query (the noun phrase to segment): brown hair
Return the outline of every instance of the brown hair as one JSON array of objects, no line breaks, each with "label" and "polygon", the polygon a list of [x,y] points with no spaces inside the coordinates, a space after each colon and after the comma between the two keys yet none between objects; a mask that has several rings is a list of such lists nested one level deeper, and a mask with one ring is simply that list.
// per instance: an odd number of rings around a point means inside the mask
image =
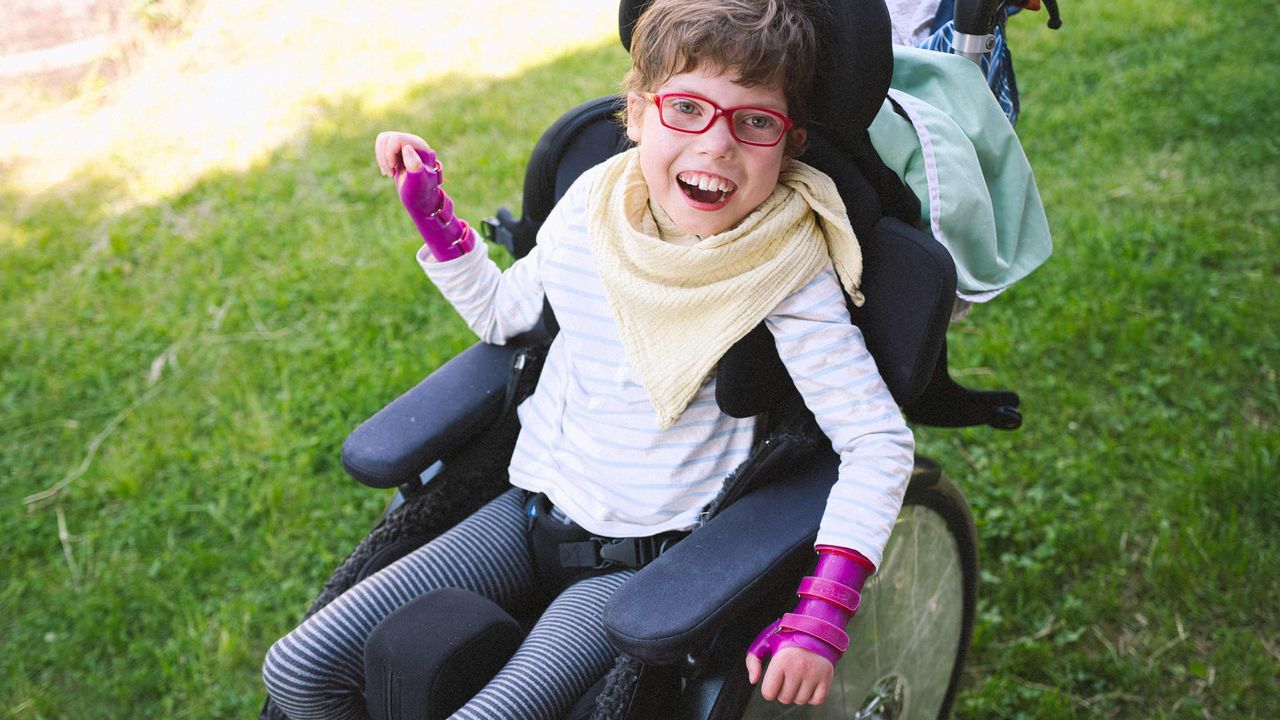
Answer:
[{"label": "brown hair", "polygon": [[638,19],[631,41],[632,67],[623,80],[624,90],[630,92],[653,91],[672,76],[702,68],[737,72],[740,83],[749,87],[762,86],[779,88],[786,97],[789,114],[801,128],[807,121],[807,98],[815,70],[817,35],[812,17],[806,11],[806,3],[792,0],[654,0]]}]

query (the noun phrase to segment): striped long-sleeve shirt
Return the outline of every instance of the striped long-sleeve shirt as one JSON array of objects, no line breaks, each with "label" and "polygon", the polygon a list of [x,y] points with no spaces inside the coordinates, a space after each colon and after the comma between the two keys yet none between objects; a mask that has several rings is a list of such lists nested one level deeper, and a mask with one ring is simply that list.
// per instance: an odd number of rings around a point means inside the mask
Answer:
[{"label": "striped long-sleeve shirt", "polygon": [[[535,249],[503,272],[490,260],[483,245],[459,258],[439,264],[424,248],[417,253],[421,267],[484,342],[500,344],[536,325],[545,297],[554,309],[561,329],[551,345],[535,392],[517,410],[522,427],[509,468],[511,484],[546,495],[584,529],[608,537],[644,536],[694,526],[702,508],[718,494],[727,475],[747,457],[752,446],[756,420],[729,417],[716,404],[714,376],[706,382],[673,427],[660,431],[654,410],[625,355],[590,249],[586,223],[586,205],[595,171],[588,171],[570,188],[542,226]],[[847,311],[837,276],[829,268],[783,301],[765,318],[784,364],[810,410],[840,456],[839,475],[828,500],[816,542],[853,548],[878,564],[898,512],[913,463],[914,440]]]}]

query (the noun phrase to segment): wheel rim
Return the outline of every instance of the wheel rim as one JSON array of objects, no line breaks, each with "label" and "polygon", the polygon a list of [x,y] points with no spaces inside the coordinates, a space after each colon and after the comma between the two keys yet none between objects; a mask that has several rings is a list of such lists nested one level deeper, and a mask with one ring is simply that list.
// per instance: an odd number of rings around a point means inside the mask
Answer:
[{"label": "wheel rim", "polygon": [[947,694],[957,656],[964,617],[963,568],[958,545],[942,515],[923,505],[908,505],[903,508],[886,549],[880,568],[864,587],[862,608],[849,625],[850,651],[839,663],[827,701],[821,706],[796,706],[764,701],[757,688],[742,718],[746,720],[800,719],[829,720],[853,718],[857,720],[932,720],[938,717]]}]

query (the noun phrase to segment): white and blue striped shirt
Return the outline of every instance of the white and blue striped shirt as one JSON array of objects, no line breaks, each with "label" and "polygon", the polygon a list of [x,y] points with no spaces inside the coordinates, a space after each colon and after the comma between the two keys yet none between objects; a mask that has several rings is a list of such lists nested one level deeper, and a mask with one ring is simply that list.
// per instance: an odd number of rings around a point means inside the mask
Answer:
[{"label": "white and blue striped shirt", "polygon": [[[422,268],[483,341],[498,344],[533,327],[540,317],[544,295],[554,309],[561,330],[550,347],[536,390],[517,410],[522,426],[510,467],[510,482],[519,487],[544,494],[583,528],[607,537],[644,536],[694,526],[703,507],[717,496],[727,475],[746,458],[752,447],[756,419],[737,419],[724,414],[716,404],[714,376],[706,382],[672,428],[659,430],[656,414],[624,353],[590,248],[586,224],[586,203],[596,171],[584,173],[555,207],[539,232],[537,247],[502,273],[483,248],[446,263],[435,262],[424,248],[417,255]],[[829,268],[783,301],[766,319],[783,361],[811,412],[841,457],[838,480],[830,493],[817,542],[856,549],[877,565],[897,515],[913,463],[914,440],[847,311],[837,276]]]}]

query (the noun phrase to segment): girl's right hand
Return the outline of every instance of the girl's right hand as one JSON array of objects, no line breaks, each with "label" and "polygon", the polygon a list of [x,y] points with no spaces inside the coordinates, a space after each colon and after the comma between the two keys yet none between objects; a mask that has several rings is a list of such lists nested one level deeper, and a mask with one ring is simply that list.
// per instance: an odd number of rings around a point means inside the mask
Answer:
[{"label": "girl's right hand", "polygon": [[375,158],[383,174],[393,177],[399,199],[418,230],[432,258],[438,261],[447,261],[469,253],[476,243],[475,235],[466,223],[455,215],[452,201],[442,187],[442,168],[434,152],[422,138],[408,133],[389,131],[378,134],[375,143]]},{"label": "girl's right hand", "polygon": [[383,175],[397,177],[402,169],[415,173],[423,167],[419,155],[408,148],[421,152],[424,156],[429,153],[434,156],[429,145],[421,137],[408,133],[393,131],[386,131],[378,134],[375,143],[375,159]]}]

